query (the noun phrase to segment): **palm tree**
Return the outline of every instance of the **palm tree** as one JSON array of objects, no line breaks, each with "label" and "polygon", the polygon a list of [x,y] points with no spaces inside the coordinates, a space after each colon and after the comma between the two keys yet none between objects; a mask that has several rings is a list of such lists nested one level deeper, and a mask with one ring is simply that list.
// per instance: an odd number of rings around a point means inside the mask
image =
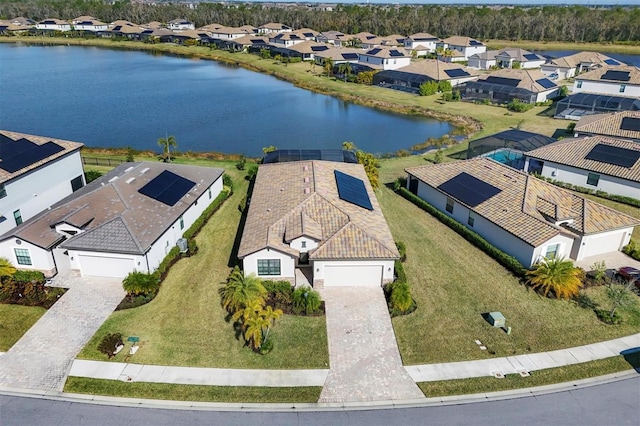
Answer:
[{"label": "palm tree", "polygon": [[333,61],[331,58],[326,58],[324,61],[324,69],[327,74],[327,77],[331,76],[333,73],[334,62]]},{"label": "palm tree", "polygon": [[261,313],[265,320],[267,320],[266,329],[264,329],[264,337],[263,341],[265,342],[268,340],[270,329],[274,325],[276,320],[280,318],[283,314],[283,311],[280,309],[274,309],[270,306],[266,306],[266,307]]},{"label": "palm tree", "polygon": [[243,325],[244,325],[244,338],[254,350],[259,350],[263,343],[264,329],[270,325],[270,321],[263,316],[260,312],[253,311],[252,314],[245,318]]},{"label": "palm tree", "polygon": [[14,276],[12,275],[16,272],[16,268],[10,263],[10,261],[5,258],[0,258],[0,278]]},{"label": "palm tree", "polygon": [[170,147],[177,148],[177,141],[173,135],[169,135],[164,138],[159,138],[157,142],[160,147],[162,148],[163,152],[163,158],[165,162],[171,161],[170,151]]},{"label": "palm tree", "polygon": [[338,70],[339,73],[343,75],[343,79],[346,83],[347,78],[351,73],[352,69],[351,68],[351,64],[347,62],[348,63],[343,63],[339,65]]},{"label": "palm tree", "polygon": [[544,297],[548,295],[549,291],[553,291],[558,298],[568,298],[578,294],[578,292],[583,283],[580,278],[581,274],[580,268],[574,267],[573,262],[560,257],[551,259],[543,258],[541,261],[535,264],[533,269],[527,272],[528,283],[534,288],[544,290]]},{"label": "palm tree", "polygon": [[123,281],[123,289],[130,295],[145,295],[157,292],[159,288],[159,280],[154,274],[144,273],[146,272],[133,271],[126,276]]},{"label": "palm tree", "polygon": [[257,301],[263,304],[267,291],[259,279],[253,273],[247,276],[236,266],[230,275],[225,286],[219,290],[222,300],[222,305],[231,315],[244,309],[248,306]]}]

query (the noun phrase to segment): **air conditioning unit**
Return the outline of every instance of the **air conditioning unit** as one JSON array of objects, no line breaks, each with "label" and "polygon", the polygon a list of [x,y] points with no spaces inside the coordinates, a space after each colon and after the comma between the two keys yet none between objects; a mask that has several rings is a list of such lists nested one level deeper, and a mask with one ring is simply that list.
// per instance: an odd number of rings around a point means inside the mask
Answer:
[{"label": "air conditioning unit", "polygon": [[176,244],[179,248],[181,253],[186,253],[188,250],[188,243],[187,239],[183,238],[179,238],[181,239],[178,239]]}]

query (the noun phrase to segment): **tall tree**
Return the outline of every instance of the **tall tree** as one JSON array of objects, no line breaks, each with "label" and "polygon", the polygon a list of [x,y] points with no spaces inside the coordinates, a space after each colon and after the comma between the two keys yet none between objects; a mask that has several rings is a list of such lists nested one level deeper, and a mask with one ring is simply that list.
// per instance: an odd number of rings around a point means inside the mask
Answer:
[{"label": "tall tree", "polygon": [[578,294],[579,289],[582,287],[581,272],[579,268],[574,267],[573,262],[559,257],[551,259],[544,258],[534,265],[533,269],[526,273],[528,281],[532,288],[541,289],[546,297],[551,290],[558,298],[568,298]]},{"label": "tall tree", "polygon": [[177,148],[177,142],[175,136],[170,135],[163,138],[159,138],[157,142],[160,147],[162,148],[163,152],[163,160],[166,162],[171,161],[171,157],[170,150],[172,148]]}]

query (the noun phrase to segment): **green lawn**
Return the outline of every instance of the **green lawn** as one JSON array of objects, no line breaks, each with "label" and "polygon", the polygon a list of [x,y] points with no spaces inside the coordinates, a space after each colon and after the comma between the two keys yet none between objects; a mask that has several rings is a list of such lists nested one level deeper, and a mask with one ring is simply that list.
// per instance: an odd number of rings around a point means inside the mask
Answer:
[{"label": "green lawn", "polygon": [[47,311],[44,308],[5,304],[0,304],[0,351],[5,352],[14,345],[38,320]]},{"label": "green lawn", "polygon": [[[173,266],[158,295],[151,303],[134,309],[115,312],[103,325],[79,355],[79,358],[106,360],[105,356],[96,349],[104,334],[118,332],[126,336],[134,335],[141,337],[141,349],[127,361],[144,364],[230,368],[262,368],[267,369],[326,368],[328,364],[328,354],[325,321],[324,317],[305,317],[285,315],[277,322],[271,333],[274,343],[274,350],[267,355],[260,355],[243,346],[243,339],[236,339],[231,324],[225,321],[218,291],[230,271],[232,251],[240,220],[238,205],[247,190],[248,181],[244,179],[244,172],[237,171],[233,162],[214,162],[206,160],[178,159],[176,163],[204,164],[225,166],[234,180],[234,194],[208,222],[196,239],[199,247],[199,253],[195,256],[181,260]],[[128,357],[123,351],[112,360],[123,361]]]},{"label": "green lawn", "polygon": [[322,387],[290,387],[286,388],[262,387],[231,387],[192,385],[179,385],[152,383],[127,383],[118,381],[69,377],[64,388],[64,392],[113,396],[124,396],[128,398],[137,398],[171,400],[188,401],[209,401],[235,403],[240,402],[269,403],[286,402],[309,403],[317,403]]}]

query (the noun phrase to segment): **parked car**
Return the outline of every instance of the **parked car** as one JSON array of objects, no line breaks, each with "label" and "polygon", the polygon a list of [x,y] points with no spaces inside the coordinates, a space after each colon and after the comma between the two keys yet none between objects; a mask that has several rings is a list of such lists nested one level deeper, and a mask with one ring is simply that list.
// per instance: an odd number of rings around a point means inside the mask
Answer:
[{"label": "parked car", "polygon": [[620,279],[627,281],[633,281],[636,287],[636,288],[640,289],[640,270],[634,267],[629,266],[625,266],[620,268],[616,271],[615,276]]}]

